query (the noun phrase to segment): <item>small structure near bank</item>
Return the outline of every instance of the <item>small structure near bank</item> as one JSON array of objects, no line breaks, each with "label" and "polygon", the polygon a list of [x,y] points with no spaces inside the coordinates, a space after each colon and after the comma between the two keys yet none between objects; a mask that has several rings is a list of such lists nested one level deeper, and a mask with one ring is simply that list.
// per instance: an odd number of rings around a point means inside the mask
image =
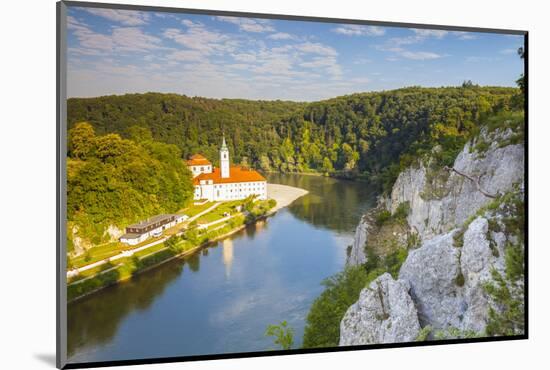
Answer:
[{"label": "small structure near bank", "polygon": [[161,214],[140,222],[126,227],[126,233],[119,238],[120,242],[130,245],[136,245],[146,240],[151,237],[157,237],[161,236],[163,231],[178,224],[183,222],[190,217],[186,215],[180,214]]}]

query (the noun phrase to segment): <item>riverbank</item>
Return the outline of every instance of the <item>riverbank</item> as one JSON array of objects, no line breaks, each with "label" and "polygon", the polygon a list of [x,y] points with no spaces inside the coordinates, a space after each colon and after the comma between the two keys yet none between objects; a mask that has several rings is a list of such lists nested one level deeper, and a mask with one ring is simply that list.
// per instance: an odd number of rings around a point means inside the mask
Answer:
[{"label": "riverbank", "polygon": [[272,184],[268,183],[267,186],[268,195],[270,199],[275,199],[276,203],[275,207],[271,209],[271,212],[275,212],[282,208],[286,207],[299,198],[309,193],[307,190],[299,188],[286,185],[276,184]]},{"label": "riverbank", "polygon": [[[160,247],[151,253],[141,256],[125,257],[115,266],[109,264],[105,270],[100,270],[95,274],[68,284],[68,302],[72,302],[95,293],[107,287],[129,280],[134,276],[153,269],[174,259],[187,257],[201,250],[242,230],[248,225],[270,216],[308,193],[306,190],[290,186],[275,184],[268,184],[268,192],[269,198],[275,200],[276,204],[271,208],[258,215],[252,219],[246,218],[241,214],[242,221],[225,223],[221,227],[217,227],[210,231],[206,229],[202,240],[196,245],[191,245],[187,242],[185,247],[179,250],[167,246],[166,239],[156,247]],[[269,201],[261,201],[257,203],[263,203]],[[78,284],[83,286],[77,288]]]}]

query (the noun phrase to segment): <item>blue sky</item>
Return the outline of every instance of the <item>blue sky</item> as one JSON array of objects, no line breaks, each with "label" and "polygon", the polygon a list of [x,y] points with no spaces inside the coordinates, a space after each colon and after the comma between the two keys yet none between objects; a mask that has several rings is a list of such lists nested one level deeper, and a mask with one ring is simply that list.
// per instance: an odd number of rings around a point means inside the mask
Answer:
[{"label": "blue sky", "polygon": [[523,64],[516,52],[523,43],[523,37],[511,35],[325,23],[152,12],[70,7],[68,13],[68,97],[83,97],[153,91],[217,98],[277,99],[303,101],[313,101],[358,92],[385,90],[414,85],[427,86],[458,86],[466,79],[482,85],[513,86],[523,70]]}]

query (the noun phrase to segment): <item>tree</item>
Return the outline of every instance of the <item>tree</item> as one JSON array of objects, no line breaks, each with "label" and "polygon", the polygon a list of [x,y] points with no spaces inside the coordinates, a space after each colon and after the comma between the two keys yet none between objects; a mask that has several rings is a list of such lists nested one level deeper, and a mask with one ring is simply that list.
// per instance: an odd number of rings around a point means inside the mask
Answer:
[{"label": "tree", "polygon": [[323,162],[322,169],[324,173],[330,173],[334,171],[334,167],[333,167],[332,163],[328,157],[324,157],[323,160]]},{"label": "tree", "polygon": [[288,350],[292,348],[294,340],[294,331],[290,326],[289,328],[286,321],[282,321],[279,325],[269,325],[266,330],[265,335],[268,336],[274,337],[274,343],[279,346],[284,350]]},{"label": "tree", "polygon": [[73,128],[69,130],[68,135],[68,153],[70,157],[81,159],[85,159],[92,154],[95,147],[95,134],[94,129],[92,125],[86,122],[80,122],[75,124]]}]

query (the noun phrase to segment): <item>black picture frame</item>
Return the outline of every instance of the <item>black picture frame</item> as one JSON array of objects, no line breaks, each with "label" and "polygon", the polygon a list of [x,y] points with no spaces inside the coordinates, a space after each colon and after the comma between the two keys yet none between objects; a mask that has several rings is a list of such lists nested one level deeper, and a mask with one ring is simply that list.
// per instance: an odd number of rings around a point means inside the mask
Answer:
[{"label": "black picture frame", "polygon": [[[274,14],[167,7],[71,1],[61,1],[56,3],[57,29],[57,56],[56,71],[57,81],[56,117],[57,123],[56,186],[57,213],[56,217],[57,241],[56,260],[56,299],[57,303],[56,320],[56,366],[61,369],[68,369],[183,362],[255,357],[307,354],[392,348],[434,346],[454,344],[494,342],[529,339],[529,278],[529,231],[528,227],[529,207],[529,109],[529,32],[524,30],[485,28],[432,24],[426,24],[350,19]],[[525,331],[523,335],[458,339],[450,339],[427,342],[409,342],[309,349],[299,349],[184,356],[77,363],[67,363],[67,338],[66,249],[66,191],[67,109],[66,105],[67,97],[67,41],[67,7],[78,7],[193,14],[220,16],[237,16],[242,17],[346,24],[424,29],[517,35],[524,36],[524,53],[525,101],[524,105],[526,134],[524,146],[525,212],[525,272],[524,279],[525,293]]]}]

